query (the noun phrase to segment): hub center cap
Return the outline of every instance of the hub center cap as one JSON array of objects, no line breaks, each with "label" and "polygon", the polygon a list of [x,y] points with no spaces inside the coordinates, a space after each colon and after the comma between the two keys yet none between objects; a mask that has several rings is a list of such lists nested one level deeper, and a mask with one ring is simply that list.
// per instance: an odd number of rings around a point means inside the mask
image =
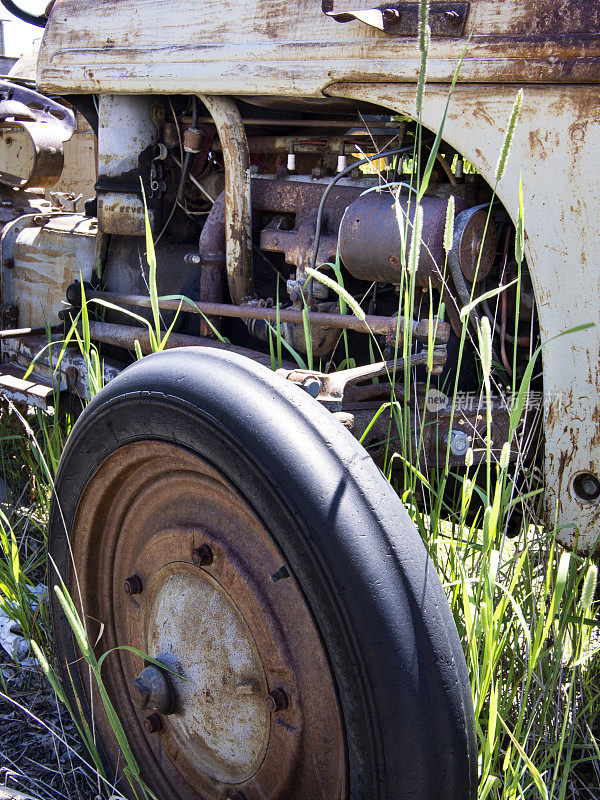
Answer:
[{"label": "hub center cap", "polygon": [[265,701],[268,690],[264,670],[249,626],[231,597],[219,583],[205,571],[184,562],[176,562],[165,566],[157,572],[149,587],[149,601],[144,614],[144,644],[146,652],[175,673],[170,675],[176,699],[175,712],[168,717],[168,724],[181,749],[198,768],[218,781],[233,784],[248,780],[260,767],[268,747],[271,719]]}]

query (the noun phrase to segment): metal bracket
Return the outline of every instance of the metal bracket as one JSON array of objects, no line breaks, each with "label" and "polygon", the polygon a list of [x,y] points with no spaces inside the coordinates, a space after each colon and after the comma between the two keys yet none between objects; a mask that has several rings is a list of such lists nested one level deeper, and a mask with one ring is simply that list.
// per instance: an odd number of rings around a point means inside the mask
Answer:
[{"label": "metal bracket", "polygon": [[[322,11],[340,24],[357,20],[393,36],[412,37],[418,35],[420,6],[420,2],[395,2],[373,8],[357,9],[342,11],[333,9],[335,0],[322,0]],[[429,10],[429,23],[432,37],[458,38],[462,36],[470,6],[470,2],[431,2]]]},{"label": "metal bracket", "polygon": [[[292,370],[282,369],[277,370],[277,374],[298,385],[309,394],[320,402],[324,403],[332,410],[337,410],[341,407],[346,387],[367,380],[384,375],[388,375],[404,368],[404,359],[398,359],[397,361],[391,360],[326,374],[312,370],[296,369]],[[438,345],[433,348],[433,371],[438,371],[444,366],[447,355],[445,345]],[[410,367],[427,364],[427,349],[410,356]]]}]

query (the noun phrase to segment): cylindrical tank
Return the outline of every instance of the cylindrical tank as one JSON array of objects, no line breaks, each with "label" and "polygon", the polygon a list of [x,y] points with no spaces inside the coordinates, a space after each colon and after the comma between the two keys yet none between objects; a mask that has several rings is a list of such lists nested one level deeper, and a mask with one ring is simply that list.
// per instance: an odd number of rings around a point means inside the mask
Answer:
[{"label": "cylindrical tank", "polygon": [[[400,283],[403,264],[407,263],[411,246],[416,205],[416,198],[399,197],[397,201],[389,189],[378,192],[369,192],[361,196],[346,209],[340,228],[340,255],[345,266],[354,277],[370,281]],[[417,265],[416,278],[418,285],[428,286],[430,277],[433,286],[441,287],[444,267],[443,241],[448,199],[425,196],[420,203],[423,209],[422,241]],[[466,205],[462,199],[455,198],[456,212],[462,211]],[[405,241],[403,258],[401,227]]]}]

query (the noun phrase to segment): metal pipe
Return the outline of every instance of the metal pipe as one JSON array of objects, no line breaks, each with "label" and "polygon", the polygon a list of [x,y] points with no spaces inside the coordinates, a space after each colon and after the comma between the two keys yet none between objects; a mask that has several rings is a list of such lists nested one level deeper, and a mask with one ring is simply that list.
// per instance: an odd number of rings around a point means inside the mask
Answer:
[{"label": "metal pipe", "polygon": [[[144,355],[151,353],[150,339],[148,330],[143,328],[103,322],[89,321],[90,338],[94,341],[134,351],[136,339]],[[170,333],[165,348],[170,349],[189,346],[202,346],[236,353],[271,368],[271,356],[246,348],[224,343],[216,340],[174,333]],[[286,362],[283,366],[294,368],[293,364]]]},{"label": "metal pipe", "polygon": [[[200,274],[200,301],[221,303],[223,299],[223,278],[226,266],[226,260],[225,243],[226,239],[225,228],[226,211],[225,206],[225,196],[223,192],[215,201],[205,223],[200,236],[199,249],[201,269]],[[202,319],[200,331],[202,336],[214,336],[211,328],[206,321]],[[209,320],[218,331],[220,327],[220,320],[214,317]]]},{"label": "metal pipe", "polygon": [[[267,320],[276,323],[278,315],[281,323],[303,324],[303,311],[294,309],[263,308],[256,305],[233,305],[195,301],[194,307],[175,299],[158,298],[158,305],[161,310],[181,311],[209,316],[220,316],[234,318]],[[311,325],[339,329],[347,329],[365,333],[385,335],[395,334],[398,323],[397,317],[366,315],[364,320],[352,315],[345,315],[320,312],[308,312],[308,318]],[[85,295],[88,300],[98,299],[121,305],[147,308],[151,307],[151,300],[148,296],[86,290]],[[429,320],[425,319],[419,321],[411,320],[414,337],[423,340],[428,340]],[[435,342],[441,344],[448,342],[450,327],[448,323],[438,322],[433,326],[436,331]],[[81,294],[79,284],[71,284],[67,291],[68,302],[76,303],[81,301]],[[399,329],[402,334],[405,319],[400,317]]]},{"label": "metal pipe", "polygon": [[[321,119],[305,119],[248,118],[243,120],[244,126],[251,126],[312,127],[324,129],[329,128],[339,128],[356,131],[361,129],[362,135],[369,135],[369,127],[357,120],[353,121],[345,120],[334,120],[326,118]],[[376,128],[385,128],[394,131],[400,129],[403,123],[391,122],[393,123],[377,122],[372,125]],[[207,117],[200,117],[197,124],[214,124],[213,118]],[[191,121],[189,117],[183,117],[184,123]]]},{"label": "metal pipe", "polygon": [[49,329],[42,327],[32,327],[17,329],[0,330],[0,340],[21,338],[29,336],[39,336],[47,334],[47,333],[54,334],[63,332],[64,328],[63,324],[52,325]]},{"label": "metal pipe", "polygon": [[[315,132],[310,140],[311,133],[297,134],[252,136],[248,136],[248,144],[250,153],[288,153],[292,151],[297,154],[302,153],[310,153],[339,152],[351,142],[357,144],[354,139],[347,136],[328,136],[319,140],[319,134]],[[220,143],[216,142],[214,146],[215,152],[220,152],[221,148]],[[367,142],[362,142],[359,146],[364,146]]]},{"label": "metal pipe", "polygon": [[215,124],[221,145],[225,170],[225,215],[226,237],[226,266],[229,289],[232,302],[237,305],[242,305],[253,300],[255,296],[253,282],[251,236],[250,173],[250,157],[247,139],[242,118],[237,106],[231,97],[208,95],[197,95],[210,113]]},{"label": "metal pipe", "polygon": [[[192,157],[192,153],[190,150],[186,150],[181,168],[181,174],[176,196],[178,204],[182,202],[185,185],[190,169]],[[193,129],[197,128],[198,110],[197,98],[193,95],[192,102],[193,104],[192,119],[191,125]]]}]

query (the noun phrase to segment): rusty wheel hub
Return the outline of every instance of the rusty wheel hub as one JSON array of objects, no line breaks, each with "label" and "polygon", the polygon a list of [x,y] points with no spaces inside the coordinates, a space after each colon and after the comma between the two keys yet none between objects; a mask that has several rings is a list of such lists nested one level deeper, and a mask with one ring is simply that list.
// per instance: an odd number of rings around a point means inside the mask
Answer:
[{"label": "rusty wheel hub", "polygon": [[[211,576],[193,567],[186,569],[182,563],[163,567],[157,574],[149,591],[154,590],[144,614],[144,651],[182,676],[170,676],[177,699],[177,712],[169,722],[173,736],[183,753],[209,776],[221,782],[235,784],[251,779],[263,762],[269,741],[270,719],[265,700],[268,691],[266,678],[261,660],[247,623],[230,596]],[[197,609],[197,624],[190,624],[190,609]]]},{"label": "rusty wheel hub", "polygon": [[[107,458],[85,487],[71,537],[88,626],[103,623],[99,653],[122,644],[136,647],[161,666],[122,648],[105,660],[105,681],[145,779],[159,796],[182,800],[224,800],[229,797],[307,800],[317,797],[339,800],[346,795],[345,741],[336,692],[321,639],[302,592],[276,543],[241,493],[206,462],[180,447],[150,440],[124,446]],[[98,697],[93,697],[101,735],[110,759],[116,764],[118,754]]]}]

